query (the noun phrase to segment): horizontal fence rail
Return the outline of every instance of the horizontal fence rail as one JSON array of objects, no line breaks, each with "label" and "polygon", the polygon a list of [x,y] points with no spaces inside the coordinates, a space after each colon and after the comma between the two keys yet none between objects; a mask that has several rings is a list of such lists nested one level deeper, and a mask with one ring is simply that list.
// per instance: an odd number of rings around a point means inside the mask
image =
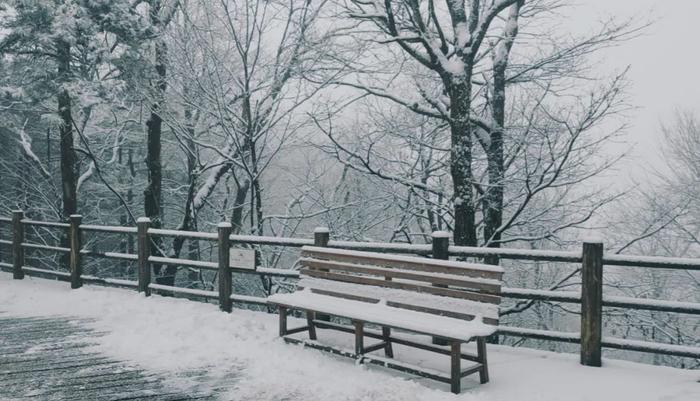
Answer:
[{"label": "horizontal fence rail", "polygon": [[[316,229],[313,239],[231,234],[230,225],[222,224],[215,233],[163,229],[150,227],[149,219],[139,219],[137,227],[107,226],[81,223],[81,216],[71,216],[70,223],[48,222],[25,219],[22,211],[16,211],[12,218],[0,217],[0,226],[9,225],[12,231],[12,240],[0,239],[0,247],[12,249],[13,263],[0,262],[0,269],[12,272],[14,278],[21,279],[25,273],[70,282],[73,289],[87,283],[135,289],[149,296],[152,291],[214,300],[218,300],[221,310],[230,311],[232,304],[268,305],[266,298],[232,293],[232,273],[243,273],[283,279],[299,279],[299,272],[295,270],[264,267],[256,265],[253,270],[229,266],[229,248],[236,244],[254,247],[267,246],[297,248],[310,245],[351,250],[416,255],[441,259],[453,257],[496,257],[500,259],[581,264],[583,282],[581,291],[561,291],[503,287],[500,295],[511,299],[576,304],[581,305],[581,332],[567,332],[504,326],[499,326],[498,335],[577,344],[581,345],[581,363],[588,365],[600,366],[600,349],[605,348],[696,358],[700,358],[700,347],[689,345],[677,345],[606,337],[601,334],[602,307],[700,315],[700,303],[604,295],[602,285],[603,266],[635,267],[657,269],[700,270],[700,259],[618,255],[604,255],[602,244],[586,243],[582,252],[534,250],[456,246],[449,244],[449,237],[443,233],[435,233],[430,244],[411,244],[331,240],[328,229]],[[151,283],[151,269],[153,265],[179,266],[218,272],[219,285],[218,291],[201,290]],[[218,245],[219,253],[217,262],[168,257],[159,254],[152,245],[153,237],[169,237],[213,242]],[[82,274],[82,257],[91,257],[136,262],[138,269],[138,281],[96,277]],[[81,237],[84,232],[94,232],[136,236],[137,253],[101,252],[82,249]],[[27,266],[24,260],[24,250],[49,251],[64,255],[68,254],[70,271],[63,272]],[[62,229],[68,233],[70,247],[45,245],[25,242],[24,226]]]}]

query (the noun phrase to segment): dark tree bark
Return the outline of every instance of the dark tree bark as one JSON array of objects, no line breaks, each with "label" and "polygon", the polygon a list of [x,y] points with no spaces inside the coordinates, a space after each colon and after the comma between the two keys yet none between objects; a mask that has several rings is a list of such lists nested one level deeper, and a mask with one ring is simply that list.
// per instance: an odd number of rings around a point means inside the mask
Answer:
[{"label": "dark tree bark", "polygon": [[465,74],[464,78],[458,83],[451,83],[449,88],[451,103],[451,174],[454,190],[454,212],[455,216],[454,231],[454,241],[456,245],[476,246],[477,242],[473,193],[472,154],[472,127],[470,121],[471,93],[471,74]]},{"label": "dark tree bark", "polygon": [[[167,87],[167,47],[162,38],[158,37],[155,41],[154,63],[156,75],[156,81],[153,86],[152,101],[150,108],[150,116],[147,122],[147,155],[146,162],[148,170],[148,185],[144,192],[144,206],[146,217],[151,218],[151,226],[155,228],[161,228],[163,223],[162,200],[162,163],[161,154],[162,118],[160,114],[164,104]],[[176,266],[168,266],[154,265],[155,280],[157,284],[174,285]],[[160,15],[161,9],[161,3],[157,0],[152,0],[150,20],[158,32],[162,30],[162,23]],[[163,242],[158,236],[153,237],[152,255],[162,256]]]},{"label": "dark tree bark", "polygon": [[[188,191],[186,197],[185,209],[183,219],[179,229],[186,231],[195,231],[197,226],[196,211],[193,205],[198,183],[197,170],[197,149],[194,139],[195,135],[195,131],[192,111],[190,107],[186,107],[184,113],[185,119],[187,122],[187,135],[183,142],[188,176]],[[173,251],[174,257],[178,258],[183,248],[185,239],[181,237],[176,237],[173,242]],[[194,251],[192,244],[198,244],[198,241],[192,240],[190,243],[190,253]]]},{"label": "dark tree bark", "polygon": [[[60,131],[60,161],[62,196],[62,220],[67,221],[70,215],[77,214],[77,183],[78,177],[76,156],[74,148],[73,124],[71,112],[71,101],[69,93],[63,87],[59,87],[57,98],[58,113],[61,120]],[[69,43],[59,40],[56,44],[56,60],[58,68],[58,84],[66,84],[70,78],[71,47]],[[62,247],[70,247],[68,233],[64,233],[60,241]],[[66,254],[61,256],[60,261],[63,268],[69,269],[69,258]]]},{"label": "dark tree bark", "polygon": [[[494,51],[493,74],[493,91],[491,103],[492,113],[492,129],[490,133],[490,142],[487,150],[489,184],[484,194],[484,240],[487,247],[500,248],[501,228],[503,217],[504,183],[504,151],[503,147],[505,118],[506,86],[506,71],[508,64],[508,57],[518,30],[517,20],[524,0],[520,0],[512,6],[501,42],[497,44],[498,49]],[[487,256],[484,261],[489,264],[499,265],[499,256]]]},{"label": "dark tree bark", "polygon": [[243,214],[245,203],[250,186],[250,180],[245,180],[242,184],[238,184],[231,217],[232,231],[235,234],[241,233],[243,221]]},{"label": "dark tree bark", "polygon": [[[74,139],[72,126],[71,103],[69,93],[63,88],[59,88],[58,99],[58,113],[61,119],[60,136],[61,170],[63,207],[62,208],[63,219],[67,220],[69,216],[77,213],[77,164],[76,155],[74,149]],[[58,66],[59,83],[64,84],[69,80],[70,72],[70,45],[64,41],[58,41],[56,49],[57,55],[56,59]]]}]

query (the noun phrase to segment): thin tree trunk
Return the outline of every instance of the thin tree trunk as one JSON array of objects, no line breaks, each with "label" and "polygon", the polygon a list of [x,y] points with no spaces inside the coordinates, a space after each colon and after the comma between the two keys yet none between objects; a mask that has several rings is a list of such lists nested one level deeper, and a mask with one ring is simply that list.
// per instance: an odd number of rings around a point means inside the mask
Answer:
[{"label": "thin tree trunk", "polygon": [[[62,188],[62,197],[63,203],[62,212],[64,220],[77,212],[77,180],[76,157],[74,149],[74,141],[72,125],[71,106],[70,94],[63,88],[59,90],[58,99],[58,112],[61,120],[60,135],[61,168]],[[70,45],[62,40],[57,43],[57,55],[59,82],[64,84],[68,81],[70,73]]]},{"label": "thin tree trunk", "polygon": [[[487,151],[489,184],[484,197],[484,238],[487,247],[500,248],[501,233],[499,230],[502,223],[504,188],[503,128],[505,120],[505,65],[500,64],[494,67],[494,80],[493,84],[494,90],[492,101],[493,129],[490,134],[490,143]],[[487,264],[499,265],[499,257],[495,255],[484,258]]]},{"label": "thin tree trunk", "polygon": [[[155,45],[154,63],[157,76],[157,81],[154,86],[153,101],[151,105],[151,113],[147,125],[147,151],[148,185],[144,193],[144,206],[146,216],[150,218],[152,227],[157,228],[162,227],[163,220],[162,205],[162,166],[161,151],[162,119],[160,115],[165,97],[167,86],[167,73],[166,68],[167,48],[162,39],[158,38]],[[169,266],[153,265],[157,284],[174,285],[175,279],[176,267]],[[152,255],[162,256],[163,242],[159,237],[153,237]],[[161,8],[152,6],[151,19],[156,25],[160,25],[158,14]]]},{"label": "thin tree trunk", "polygon": [[[493,120],[489,146],[487,152],[489,185],[484,196],[484,239],[487,247],[500,248],[500,242],[502,235],[501,228],[503,217],[504,187],[504,152],[503,147],[505,119],[506,84],[506,70],[508,63],[508,57],[518,31],[518,17],[524,1],[519,1],[510,7],[511,9],[502,40],[497,46],[495,53],[493,65],[493,77],[492,116]],[[487,256],[484,261],[489,264],[499,265],[499,256]]]},{"label": "thin tree trunk", "polygon": [[[60,157],[62,197],[62,218],[65,222],[70,216],[77,213],[77,183],[78,175],[76,165],[76,157],[74,149],[74,141],[72,125],[71,104],[70,96],[65,88],[60,88],[57,98],[58,106],[58,113],[61,120],[60,133]],[[66,84],[70,78],[70,59],[71,47],[66,41],[58,40],[56,46],[59,83]],[[69,261],[68,255],[62,255],[60,263],[64,269],[68,269]],[[69,239],[66,232],[61,236],[61,246],[69,247]]]},{"label": "thin tree trunk", "polygon": [[245,202],[250,186],[250,180],[245,180],[242,185],[238,185],[233,207],[231,219],[232,228],[232,232],[236,234],[240,233],[242,229],[243,219],[243,213]]},{"label": "thin tree trunk", "polygon": [[476,246],[477,240],[475,222],[475,211],[473,195],[472,152],[472,128],[470,120],[471,94],[471,79],[470,74],[464,74],[459,81],[451,84],[449,89],[451,102],[451,174],[454,190],[454,241],[456,245],[469,246]]}]

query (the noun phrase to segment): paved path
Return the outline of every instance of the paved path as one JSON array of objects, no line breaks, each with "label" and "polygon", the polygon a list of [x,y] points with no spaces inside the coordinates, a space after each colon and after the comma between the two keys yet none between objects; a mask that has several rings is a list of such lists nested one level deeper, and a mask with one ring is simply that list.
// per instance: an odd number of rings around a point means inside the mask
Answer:
[{"label": "paved path", "polygon": [[86,400],[104,401],[131,400],[162,401],[214,400],[217,391],[206,387],[195,373],[180,377],[164,377],[145,371],[126,363],[114,360],[95,352],[93,339],[100,334],[88,328],[86,319],[18,318],[0,312],[0,400],[39,400],[43,401]]}]

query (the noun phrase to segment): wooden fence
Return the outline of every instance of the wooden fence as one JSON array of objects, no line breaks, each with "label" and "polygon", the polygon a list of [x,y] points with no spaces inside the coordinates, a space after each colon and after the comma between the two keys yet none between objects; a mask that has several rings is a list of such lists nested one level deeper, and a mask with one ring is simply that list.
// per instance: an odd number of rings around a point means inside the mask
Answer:
[{"label": "wooden fence", "polygon": [[[604,255],[603,243],[591,242],[583,243],[581,252],[550,251],[453,246],[446,235],[434,235],[431,244],[370,243],[366,242],[332,241],[328,230],[316,229],[313,239],[272,237],[231,234],[231,226],[226,223],[220,224],[216,233],[182,231],[152,228],[148,218],[139,219],[136,227],[104,226],[83,224],[80,215],[71,216],[68,223],[37,221],[26,219],[22,211],[14,211],[11,219],[0,217],[0,224],[11,224],[12,240],[0,239],[0,246],[10,247],[12,251],[12,263],[0,262],[0,269],[12,272],[14,279],[22,279],[25,274],[53,277],[70,283],[72,288],[79,288],[85,283],[132,288],[148,296],[153,291],[163,291],[218,300],[221,311],[231,312],[233,303],[267,304],[266,298],[232,294],[233,272],[294,279],[300,275],[296,270],[258,267],[254,270],[229,267],[229,250],[235,243],[249,246],[273,246],[298,248],[307,245],[398,254],[411,254],[442,259],[453,257],[483,257],[496,255],[501,259],[572,263],[580,265],[582,281],[581,292],[536,290],[504,287],[501,296],[514,299],[581,304],[581,319],[580,332],[561,332],[505,326],[499,327],[498,335],[580,344],[581,364],[600,367],[602,348],[618,349],[700,359],[700,346],[670,344],[605,337],[602,334],[603,307],[656,311],[700,315],[700,303],[681,302],[603,295],[603,266],[615,266],[700,271],[700,259],[611,255]],[[151,266],[158,264],[217,271],[219,286],[218,291],[207,291],[151,283]],[[216,262],[154,256],[151,251],[152,239],[158,236],[217,242],[218,257]],[[81,261],[85,256],[136,262],[138,269],[138,281],[96,277],[83,274]],[[89,232],[135,235],[138,243],[136,254],[112,252],[98,252],[82,249],[82,236]],[[70,272],[62,272],[28,266],[25,262],[25,250],[45,250],[68,255]],[[25,242],[25,225],[67,231],[69,248]]]}]

